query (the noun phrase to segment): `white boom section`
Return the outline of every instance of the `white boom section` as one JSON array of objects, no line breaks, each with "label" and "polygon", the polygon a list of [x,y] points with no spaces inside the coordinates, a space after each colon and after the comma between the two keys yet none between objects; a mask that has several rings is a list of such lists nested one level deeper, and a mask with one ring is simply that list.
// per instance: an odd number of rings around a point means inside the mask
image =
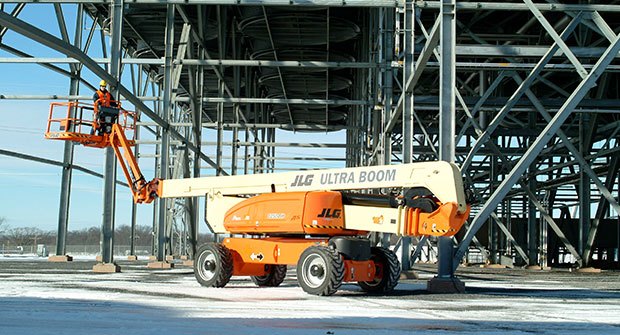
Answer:
[{"label": "white boom section", "polygon": [[454,202],[458,204],[458,212],[463,214],[466,210],[466,205],[463,184],[460,172],[457,166],[451,163],[440,161],[436,162],[425,162],[397,165],[376,166],[289,172],[283,173],[245,175],[233,176],[219,176],[183,179],[163,180],[159,196],[163,198],[170,197],[190,197],[210,195],[234,195],[271,193],[273,188],[277,192],[335,190],[372,189],[377,188],[403,188],[424,187],[431,191],[442,203]]}]

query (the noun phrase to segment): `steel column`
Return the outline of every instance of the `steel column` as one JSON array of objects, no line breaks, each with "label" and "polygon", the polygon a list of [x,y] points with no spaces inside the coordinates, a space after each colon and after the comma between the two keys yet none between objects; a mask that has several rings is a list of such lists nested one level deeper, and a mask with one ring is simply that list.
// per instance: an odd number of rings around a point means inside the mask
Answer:
[{"label": "steel column", "polygon": [[[407,83],[414,73],[415,25],[415,19],[416,13],[413,1],[406,1],[404,11],[404,43],[403,47],[404,57],[404,61],[403,82]],[[402,132],[403,136],[402,149],[402,162],[406,164],[412,162],[413,150],[414,128],[414,99],[413,90],[409,91],[405,90],[402,94],[404,100],[402,124]],[[411,237],[402,237],[402,244],[401,264],[402,270],[411,270]]]},{"label": "steel column", "polygon": [[[104,171],[103,208],[103,215],[101,233],[101,249],[102,263],[113,263],[113,255],[115,218],[116,186],[114,182],[116,179],[116,158],[112,147],[105,148]],[[112,32],[110,49],[111,54],[109,67],[111,76],[120,83],[120,75],[122,52],[122,34],[123,0],[114,0],[112,7]],[[110,90],[117,101],[119,96],[117,87],[111,85]]]},{"label": "steel column", "polygon": [[[161,112],[161,117],[167,124],[170,120],[170,114],[173,107],[171,99],[172,95],[172,82],[173,68],[172,64],[174,47],[174,23],[175,5],[168,4],[166,14],[165,55],[163,94],[163,104]],[[172,223],[167,221],[168,204],[167,200],[161,198],[157,200],[159,204],[158,219],[158,238],[157,261],[164,262],[167,254],[166,247],[166,243],[169,238],[167,235],[167,226]],[[167,179],[169,175],[169,150],[170,150],[168,129],[161,128],[160,164],[159,168],[160,174],[160,178]]]},{"label": "steel column", "polygon": [[[591,223],[591,180],[587,174],[583,169],[579,169],[579,182],[576,188],[579,201],[579,213],[578,246],[578,251],[580,255],[584,255]],[[590,115],[581,113],[579,116],[579,150],[582,157],[588,156],[591,146],[592,141],[591,140],[594,135],[591,131],[590,126]]]},{"label": "steel column", "polygon": [[[441,52],[440,85],[440,103],[439,150],[440,160],[451,162],[455,162],[455,132],[456,106],[455,95],[456,73],[455,65],[456,57],[455,51],[456,39],[456,0],[442,0],[441,13],[441,26],[440,41]],[[438,243],[438,278],[449,278],[453,277],[455,268],[453,264],[453,239],[446,237],[440,237]]]},{"label": "steel column", "polygon": [[[66,255],[66,238],[69,220],[70,200],[72,175],[73,169],[73,164],[74,142],[66,141],[64,145],[63,158],[63,165],[61,181],[61,189],[58,219],[58,226],[56,244],[56,256]],[[70,86],[69,95],[79,95],[79,90],[80,74],[81,66],[74,65],[70,67],[72,75],[70,82]],[[77,11],[75,32],[74,39],[74,45],[81,49],[81,44],[83,17],[82,5],[78,5]],[[66,32],[63,36],[68,43],[68,39],[61,10],[57,15],[61,29]],[[71,114],[76,114],[74,109]],[[21,8],[20,6],[15,8]]]}]

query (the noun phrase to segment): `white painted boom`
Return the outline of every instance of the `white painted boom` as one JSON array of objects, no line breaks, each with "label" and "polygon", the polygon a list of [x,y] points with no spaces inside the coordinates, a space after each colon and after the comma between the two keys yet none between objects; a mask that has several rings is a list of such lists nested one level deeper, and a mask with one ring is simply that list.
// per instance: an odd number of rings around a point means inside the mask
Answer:
[{"label": "white painted boom", "polygon": [[280,173],[231,176],[217,176],[196,178],[165,180],[161,181],[159,196],[163,198],[170,197],[190,197],[210,195],[233,195],[271,193],[273,189],[278,192],[333,190],[345,190],[387,188],[403,188],[424,187],[431,191],[442,203],[453,202],[458,204],[458,213],[464,213],[467,209],[461,175],[457,166],[451,163],[438,161],[395,165],[317,170]]}]

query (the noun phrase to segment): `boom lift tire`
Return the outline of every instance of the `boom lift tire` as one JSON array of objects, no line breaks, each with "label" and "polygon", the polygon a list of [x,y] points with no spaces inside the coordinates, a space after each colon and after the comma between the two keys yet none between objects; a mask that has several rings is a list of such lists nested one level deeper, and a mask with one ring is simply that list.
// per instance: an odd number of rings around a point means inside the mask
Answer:
[{"label": "boom lift tire", "polygon": [[341,285],[344,278],[344,263],[339,253],[332,248],[324,246],[311,246],[304,251],[299,258],[296,271],[299,285],[306,293],[321,296],[328,296],[334,294]]},{"label": "boom lift tire", "polygon": [[220,288],[225,286],[229,281],[233,273],[233,259],[230,250],[224,245],[217,243],[208,243],[201,246],[197,252],[197,256],[194,263],[194,273],[197,280],[202,286],[212,287],[216,287]]},{"label": "boom lift tire", "polygon": [[286,277],[287,267],[286,265],[265,265],[268,267],[267,274],[263,276],[251,276],[252,281],[259,287],[276,287],[280,285]]},{"label": "boom lift tire", "polygon": [[392,291],[398,283],[401,271],[400,263],[395,253],[388,249],[380,247],[371,247],[371,260],[375,262],[376,270],[376,279],[371,282],[357,282],[364,291],[372,293],[387,293]]}]

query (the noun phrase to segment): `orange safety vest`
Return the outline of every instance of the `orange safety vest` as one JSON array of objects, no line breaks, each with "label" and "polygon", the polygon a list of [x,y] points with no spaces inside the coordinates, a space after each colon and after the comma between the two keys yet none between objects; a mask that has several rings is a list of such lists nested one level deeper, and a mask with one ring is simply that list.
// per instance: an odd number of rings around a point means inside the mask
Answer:
[{"label": "orange safety vest", "polygon": [[96,92],[99,98],[98,99],[96,103],[103,107],[110,107],[112,101],[114,101],[110,92],[106,91],[105,93],[100,90],[97,90]]}]

